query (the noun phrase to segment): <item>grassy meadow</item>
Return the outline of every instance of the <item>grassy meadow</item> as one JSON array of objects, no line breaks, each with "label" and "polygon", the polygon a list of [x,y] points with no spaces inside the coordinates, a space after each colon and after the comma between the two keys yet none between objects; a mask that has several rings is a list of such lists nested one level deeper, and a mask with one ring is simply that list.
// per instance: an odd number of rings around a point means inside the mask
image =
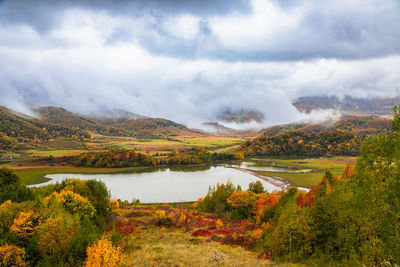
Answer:
[{"label": "grassy meadow", "polygon": [[335,175],[337,176],[342,174],[348,164],[352,164],[355,163],[356,159],[355,157],[333,157],[311,158],[302,158],[280,159],[272,158],[269,160],[277,166],[281,166],[305,169],[311,169],[311,172],[298,173],[286,172],[256,171],[256,172],[266,176],[276,177],[280,177],[291,184],[295,186],[310,188],[315,187],[320,183],[325,172],[329,170]]},{"label": "grassy meadow", "polygon": [[[125,245],[126,264],[130,266],[232,266],[272,266],[303,266],[292,264],[278,264],[258,257],[260,252],[247,249],[240,245],[232,245],[222,244],[216,240],[212,241],[209,236],[198,236],[194,235],[195,229],[206,229],[215,224],[215,220],[207,213],[198,214],[183,207],[171,208],[170,205],[159,205],[145,206],[141,205],[139,206],[123,206],[120,210],[120,216],[126,220],[119,225],[117,223],[115,230],[121,232],[124,237]],[[161,215],[171,210],[172,214],[179,213],[181,219],[178,219],[177,224],[172,226],[159,225],[155,220]],[[221,234],[215,235],[215,238],[223,238],[229,231],[230,227],[236,229],[240,228],[240,224],[234,226],[225,221],[224,230],[220,230]],[[198,225],[196,228],[191,225]]]}]

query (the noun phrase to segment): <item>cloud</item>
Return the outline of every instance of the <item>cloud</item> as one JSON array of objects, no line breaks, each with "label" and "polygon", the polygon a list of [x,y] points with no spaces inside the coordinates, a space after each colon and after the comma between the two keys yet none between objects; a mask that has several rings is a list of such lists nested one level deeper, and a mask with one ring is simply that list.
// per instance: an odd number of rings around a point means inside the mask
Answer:
[{"label": "cloud", "polygon": [[262,112],[266,119],[260,127],[281,123],[309,119],[306,115],[299,113],[290,103],[299,96],[327,94],[367,97],[393,95],[400,84],[399,68],[400,64],[399,46],[400,28],[395,26],[400,17],[398,1],[287,1],[270,0],[236,1],[219,1],[215,6],[212,1],[176,1],[99,1],[95,4],[89,1],[42,1],[28,9],[29,1],[2,1],[0,8],[0,104],[21,110],[28,105],[56,105],[87,114],[118,108],[150,116],[164,117],[197,126],[206,121],[215,120],[218,114],[227,109],[252,109]]},{"label": "cloud", "polygon": [[81,10],[81,15],[76,18],[80,21],[85,20],[86,15],[91,16],[98,14],[113,21],[117,25],[109,25],[97,19],[95,27],[102,26],[105,33],[112,32],[107,40],[109,43],[122,42],[136,42],[153,54],[189,58],[211,58],[227,61],[291,61],[326,58],[352,59],[382,57],[399,53],[400,28],[394,26],[400,24],[400,2],[395,0],[352,1],[342,0],[303,0],[297,1],[275,0],[186,1],[182,0],[168,1],[145,0],[127,1],[81,1],[41,0],[33,5],[28,0],[5,0],[0,7],[0,23],[6,26],[28,25],[42,35],[46,35],[65,25],[65,20],[72,21],[71,10]]}]

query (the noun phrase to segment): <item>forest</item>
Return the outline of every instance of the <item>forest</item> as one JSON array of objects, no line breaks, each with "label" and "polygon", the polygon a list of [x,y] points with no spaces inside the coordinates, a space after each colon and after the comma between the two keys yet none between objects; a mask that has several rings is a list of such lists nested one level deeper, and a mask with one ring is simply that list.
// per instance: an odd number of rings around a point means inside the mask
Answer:
[{"label": "forest", "polygon": [[[77,139],[89,138],[90,136],[88,132],[78,128],[65,126],[61,124],[42,121],[37,119],[20,116],[11,112],[7,109],[0,106],[0,138],[8,144],[17,142],[21,145],[30,142],[40,140],[48,140],[59,136]],[[7,148],[12,149],[18,149],[20,146],[12,146],[10,147],[1,145],[1,149]],[[0,144],[4,144],[1,141]]]},{"label": "forest", "polygon": [[321,124],[292,124],[272,127],[265,130],[258,136],[243,143],[239,149],[246,155],[269,156],[294,156],[311,157],[341,155],[342,156],[355,156],[359,154],[362,142],[366,139],[369,139],[375,135],[384,133],[389,134],[391,130],[390,126],[392,121],[374,116],[349,116],[341,119],[334,123],[325,125]]},{"label": "forest", "polygon": [[99,167],[114,168],[133,167],[142,166],[185,165],[210,164],[220,161],[224,161],[243,160],[243,155],[236,153],[237,154],[229,153],[213,153],[207,152],[204,148],[200,147],[181,152],[177,151],[172,152],[167,156],[153,156],[132,150],[111,150],[103,152],[95,152],[83,153],[77,157],[69,160],[72,165],[79,167],[92,167],[101,168]]}]

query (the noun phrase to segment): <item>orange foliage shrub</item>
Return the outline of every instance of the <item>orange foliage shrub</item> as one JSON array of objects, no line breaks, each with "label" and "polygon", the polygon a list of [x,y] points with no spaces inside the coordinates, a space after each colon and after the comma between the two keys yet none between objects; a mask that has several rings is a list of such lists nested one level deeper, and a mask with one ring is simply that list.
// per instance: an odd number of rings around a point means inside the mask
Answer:
[{"label": "orange foliage shrub", "polygon": [[197,208],[200,203],[204,201],[204,198],[200,198],[193,204],[193,208]]},{"label": "orange foliage shrub", "polygon": [[315,201],[316,189],[312,188],[309,192],[305,194],[301,194],[297,197],[296,204],[301,207],[303,208],[306,207],[311,207],[314,205]]},{"label": "orange foliage shrub", "polygon": [[252,237],[256,239],[258,239],[262,236],[263,230],[263,229],[257,228],[256,230],[255,228],[251,234],[251,238]]},{"label": "orange foliage shrub", "polygon": [[87,260],[85,263],[85,267],[97,267],[102,266],[113,267],[117,267],[123,265],[125,258],[120,247],[118,246],[114,246],[111,242],[107,237],[104,236],[94,244],[87,248]]},{"label": "orange foliage shrub", "polygon": [[337,178],[341,179],[348,179],[355,175],[355,170],[356,164],[347,164],[345,169],[340,177]]},{"label": "orange foliage shrub", "polygon": [[278,203],[280,196],[281,195],[275,194],[258,194],[258,199],[255,204],[254,207],[253,213],[255,214],[254,217],[256,221],[259,221],[260,219],[261,214],[263,213],[264,209],[269,209],[276,206]]},{"label": "orange foliage shrub", "polygon": [[218,218],[215,222],[216,229],[221,229],[223,226],[223,222],[219,219]]},{"label": "orange foliage shrub", "polygon": [[16,246],[5,244],[7,245],[0,246],[0,266],[7,266],[20,267],[27,266],[27,263],[25,262],[26,254],[25,250]]},{"label": "orange foliage shrub", "polygon": [[40,222],[39,215],[38,215],[32,211],[29,211],[25,212],[20,212],[16,219],[15,217],[13,224],[10,228],[10,231],[16,233],[16,234],[24,239],[27,239],[31,237],[36,230]]}]

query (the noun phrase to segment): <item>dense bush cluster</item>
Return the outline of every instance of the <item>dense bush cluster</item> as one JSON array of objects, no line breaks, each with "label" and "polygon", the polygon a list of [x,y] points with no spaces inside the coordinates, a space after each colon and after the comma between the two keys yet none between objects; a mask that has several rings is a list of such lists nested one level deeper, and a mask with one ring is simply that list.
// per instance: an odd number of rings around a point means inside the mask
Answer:
[{"label": "dense bush cluster", "polygon": [[109,168],[124,167],[149,166],[176,165],[185,165],[208,164],[219,161],[238,160],[243,158],[242,154],[220,153],[209,153],[203,148],[195,148],[184,152],[174,152],[166,157],[155,157],[131,150],[113,150],[102,152],[96,152],[84,153],[71,161],[73,165],[81,167],[81,166],[88,167],[105,167]]},{"label": "dense bush cluster", "polygon": [[0,169],[0,194],[1,198],[0,213],[0,266],[33,266],[37,265],[44,266],[76,266],[81,264],[86,260],[88,247],[101,237],[105,229],[105,218],[112,213],[112,206],[107,189],[103,183],[93,180],[66,180],[61,183],[32,189],[20,184],[19,179],[12,170]]},{"label": "dense bush cluster", "polygon": [[247,191],[243,191],[240,186],[235,187],[231,182],[224,184],[217,184],[216,186],[210,187],[207,195],[203,198],[199,199],[194,203],[194,207],[200,211],[212,213],[222,217],[226,217],[238,220],[251,219],[260,222],[260,217],[266,208],[270,209],[276,206],[280,197],[280,193],[275,192],[273,193],[266,193],[261,181],[249,183],[249,188]]}]

